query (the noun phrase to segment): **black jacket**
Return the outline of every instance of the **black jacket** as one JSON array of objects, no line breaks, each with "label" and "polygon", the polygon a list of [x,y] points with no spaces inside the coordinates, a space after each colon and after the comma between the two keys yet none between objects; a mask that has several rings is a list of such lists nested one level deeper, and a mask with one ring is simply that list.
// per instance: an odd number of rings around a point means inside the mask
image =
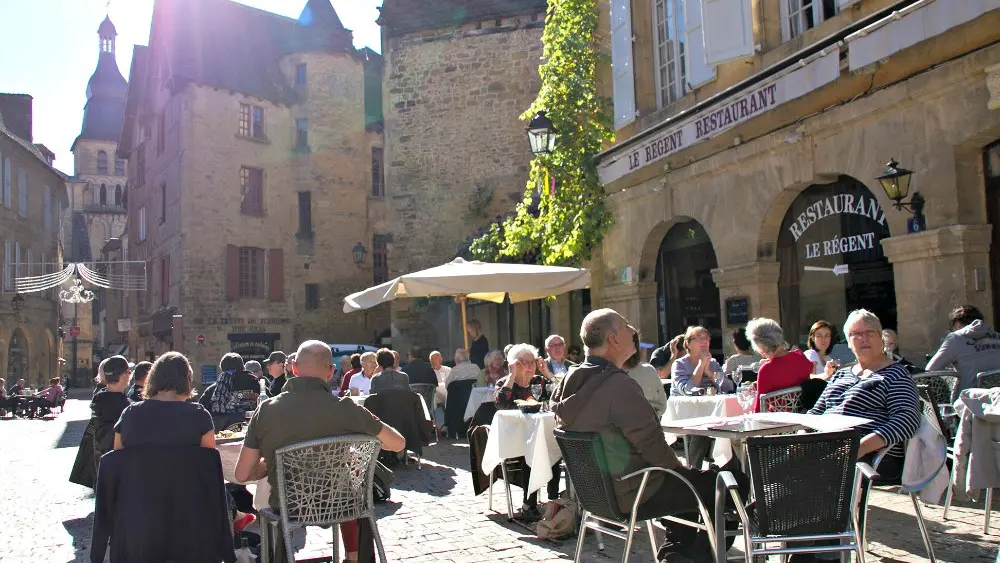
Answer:
[{"label": "black jacket", "polygon": [[409,384],[430,384],[436,386],[438,385],[437,375],[429,363],[420,359],[415,359],[406,365],[406,373],[409,375]]},{"label": "black jacket", "polygon": [[283,372],[281,375],[273,379],[267,393],[269,397],[274,397],[281,393],[283,387],[286,381],[286,376]]},{"label": "black jacket", "polygon": [[103,454],[113,449],[114,433],[114,426],[120,418],[122,411],[131,403],[123,393],[102,390],[95,395],[91,404],[92,416],[82,438],[76,459],[69,478],[70,482],[91,488],[95,487],[98,465],[98,461]]},{"label": "black jacket", "polygon": [[422,455],[422,446],[430,443],[431,434],[424,413],[419,395],[411,391],[391,390],[369,396],[366,400],[364,406],[384,423],[396,429],[406,440],[406,449],[411,451],[418,455]]},{"label": "black jacket", "polygon": [[91,563],[102,563],[110,543],[110,563],[165,563],[169,561],[200,563],[234,562],[233,538],[219,454],[217,450],[193,446],[157,446],[127,447],[107,453],[101,461],[96,491],[94,522],[90,558]]}]

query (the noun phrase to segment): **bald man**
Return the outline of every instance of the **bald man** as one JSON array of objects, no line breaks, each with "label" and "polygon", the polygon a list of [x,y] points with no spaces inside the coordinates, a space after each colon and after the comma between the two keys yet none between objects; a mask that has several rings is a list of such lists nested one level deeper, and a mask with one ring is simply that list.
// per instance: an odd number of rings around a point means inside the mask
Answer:
[{"label": "bald man", "polygon": [[[332,395],[328,382],[334,371],[333,358],[329,347],[323,342],[314,340],[301,343],[291,367],[295,376],[286,382],[281,393],[263,402],[251,419],[235,471],[236,478],[242,482],[251,482],[266,477],[271,487],[269,505],[278,510],[279,504],[276,472],[271,470],[275,464],[275,452],[280,447],[310,440],[346,434],[367,434],[378,438],[383,450],[398,452],[405,448],[405,440],[394,428],[383,423],[349,398],[339,399]],[[351,522],[341,527],[348,559],[356,559],[358,536],[356,523]],[[285,561],[284,542],[277,541],[272,561]]]}]

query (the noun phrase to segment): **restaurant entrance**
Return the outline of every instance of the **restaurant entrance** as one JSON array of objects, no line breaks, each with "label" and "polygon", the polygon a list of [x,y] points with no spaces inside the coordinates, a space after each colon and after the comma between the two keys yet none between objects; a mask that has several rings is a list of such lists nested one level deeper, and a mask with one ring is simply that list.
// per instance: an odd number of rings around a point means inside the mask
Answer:
[{"label": "restaurant entrance", "polygon": [[706,231],[697,221],[691,220],[673,226],[664,237],[659,249],[656,268],[659,338],[664,344],[675,336],[684,332],[687,326],[698,325],[706,327],[712,335],[711,348],[712,355],[720,359],[723,355],[722,344],[720,294],[712,278],[711,271],[717,267],[716,254]]},{"label": "restaurant entrance", "polygon": [[885,215],[878,201],[862,183],[848,176],[840,176],[834,183],[810,185],[793,201],[783,221],[778,239],[778,259],[780,264],[779,297],[782,324],[786,338],[792,344],[806,345],[809,327],[818,320],[826,320],[840,327],[851,310],[865,308],[876,314],[885,328],[896,328],[897,314],[892,266],[884,256],[881,241],[890,235]]},{"label": "restaurant entrance", "polygon": [[993,313],[994,325],[1000,320],[1000,140],[985,148],[984,153],[984,170],[987,207],[987,219],[992,226],[990,250],[990,270],[992,281]]},{"label": "restaurant entrance", "polygon": [[19,379],[23,379],[28,380],[28,356],[27,341],[21,329],[17,327],[14,331],[9,342],[8,353],[8,363],[6,377],[8,386],[12,386]]}]

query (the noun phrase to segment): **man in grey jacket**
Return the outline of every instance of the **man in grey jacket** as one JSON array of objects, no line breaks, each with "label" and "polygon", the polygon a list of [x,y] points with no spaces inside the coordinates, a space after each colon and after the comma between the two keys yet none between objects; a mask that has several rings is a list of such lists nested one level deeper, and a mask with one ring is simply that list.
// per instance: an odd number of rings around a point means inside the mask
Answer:
[{"label": "man in grey jacket", "polygon": [[1000,369],[1000,335],[983,320],[982,313],[973,305],[962,305],[953,310],[949,318],[951,330],[938,350],[926,366],[927,371],[943,370],[953,366],[959,374],[958,382],[953,397],[953,401],[963,389],[978,386],[977,374],[984,371]]}]

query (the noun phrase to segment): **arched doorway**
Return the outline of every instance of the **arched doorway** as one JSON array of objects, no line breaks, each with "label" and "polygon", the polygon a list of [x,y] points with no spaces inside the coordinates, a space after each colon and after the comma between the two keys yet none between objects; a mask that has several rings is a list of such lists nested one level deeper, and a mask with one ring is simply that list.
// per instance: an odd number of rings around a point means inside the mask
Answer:
[{"label": "arched doorway", "polygon": [[887,220],[881,206],[865,185],[848,176],[840,176],[834,183],[810,185],[798,195],[787,211],[778,236],[778,259],[780,264],[779,293],[782,326],[789,342],[805,346],[810,325],[819,320],[826,320],[840,327],[850,311],[861,307],[874,312],[886,328],[896,328],[897,316],[893,271],[883,252],[881,240],[890,236]]},{"label": "arched doorway", "polygon": [[987,218],[992,227],[992,239],[990,247],[990,267],[991,271],[994,323],[1000,322],[1000,140],[984,148],[984,171],[987,207]]},{"label": "arched doorway", "polygon": [[680,334],[690,325],[699,325],[707,327],[712,335],[712,354],[722,357],[721,312],[719,289],[715,286],[711,273],[717,266],[716,255],[709,236],[701,224],[693,219],[673,226],[665,235],[658,251],[656,269],[659,339],[663,343]]},{"label": "arched doorway", "polygon": [[15,382],[19,379],[29,380],[28,362],[29,354],[27,344],[27,340],[21,329],[17,327],[14,331],[9,342],[8,353],[7,382]]}]

